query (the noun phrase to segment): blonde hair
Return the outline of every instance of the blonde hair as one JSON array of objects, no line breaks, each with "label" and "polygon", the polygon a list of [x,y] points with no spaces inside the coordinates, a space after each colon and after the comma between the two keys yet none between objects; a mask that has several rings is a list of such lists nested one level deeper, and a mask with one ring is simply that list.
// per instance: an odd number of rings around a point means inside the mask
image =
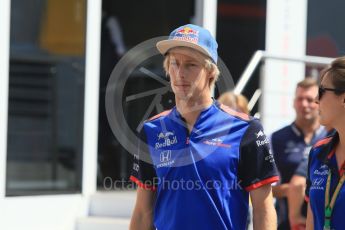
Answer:
[{"label": "blonde hair", "polygon": [[[211,58],[210,58],[198,51],[188,47],[179,47],[177,48],[185,49],[191,52],[195,52],[192,54],[198,56],[196,57],[202,59],[204,63],[203,64],[204,68],[210,73],[211,77],[209,83],[209,88],[212,89],[214,88],[215,84],[216,80],[217,81],[220,74],[220,71],[218,67],[215,63],[212,62]],[[167,76],[169,72],[170,56],[169,52],[167,52],[164,59],[163,66]]]},{"label": "blonde hair", "polygon": [[318,87],[318,83],[317,80],[316,80],[311,77],[306,77],[305,79],[299,82],[298,83],[296,89],[299,88],[308,89],[312,87]]},{"label": "blonde hair", "polygon": [[238,95],[232,92],[225,92],[227,93],[223,93],[218,99],[218,102],[227,106],[235,110],[249,115],[248,100],[246,97],[241,94],[238,94]]},{"label": "blonde hair", "polygon": [[244,95],[240,94],[238,95],[237,96],[237,106],[239,110],[240,111],[244,113],[249,114],[249,112],[248,103],[249,103],[247,98]]}]

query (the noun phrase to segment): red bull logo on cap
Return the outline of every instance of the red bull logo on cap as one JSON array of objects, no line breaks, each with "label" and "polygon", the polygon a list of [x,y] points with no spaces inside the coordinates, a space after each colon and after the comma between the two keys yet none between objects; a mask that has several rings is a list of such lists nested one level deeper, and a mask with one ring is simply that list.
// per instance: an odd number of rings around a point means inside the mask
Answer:
[{"label": "red bull logo on cap", "polygon": [[198,37],[199,31],[193,29],[189,27],[185,27],[177,31],[176,32],[173,38],[175,40],[179,40],[186,41],[194,43],[198,43]]},{"label": "red bull logo on cap", "polygon": [[185,27],[181,29],[176,32],[176,34],[179,33],[188,35],[186,34],[192,34],[197,35],[199,31],[194,30],[189,27]]}]

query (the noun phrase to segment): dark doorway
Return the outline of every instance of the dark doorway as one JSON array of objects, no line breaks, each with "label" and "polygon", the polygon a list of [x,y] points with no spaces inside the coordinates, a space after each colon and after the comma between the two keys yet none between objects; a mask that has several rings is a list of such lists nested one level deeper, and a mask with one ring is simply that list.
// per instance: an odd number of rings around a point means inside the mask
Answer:
[{"label": "dark doorway", "polygon": [[[103,10],[101,37],[101,51],[100,58],[101,62],[100,71],[100,83],[99,118],[98,153],[98,189],[119,189],[124,188],[128,180],[131,170],[133,156],[126,151],[117,140],[111,130],[106,116],[105,103],[105,99],[106,87],[113,68],[125,52],[142,42],[155,37],[168,35],[171,30],[181,25],[190,23],[194,14],[194,0],[189,0],[167,1],[169,0],[157,1],[152,0],[144,1],[137,1],[133,0],[125,1],[113,1],[103,0],[102,10]],[[147,90],[158,85],[153,81],[148,76],[137,75],[137,71],[128,81],[124,90],[125,95],[140,91]],[[144,113],[152,98],[148,97],[140,103],[133,103],[126,107],[125,115],[129,126],[134,130],[140,119],[140,114]],[[151,64],[150,69],[158,69],[159,75],[164,76],[161,66],[161,60],[153,60],[155,64]],[[164,97],[163,101],[172,101]],[[124,183],[114,183],[120,181]]]}]

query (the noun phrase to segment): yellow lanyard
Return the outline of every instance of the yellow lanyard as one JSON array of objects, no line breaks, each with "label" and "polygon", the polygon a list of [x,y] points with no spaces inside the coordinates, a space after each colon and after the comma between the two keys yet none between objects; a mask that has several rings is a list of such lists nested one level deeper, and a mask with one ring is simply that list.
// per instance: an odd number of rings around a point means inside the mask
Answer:
[{"label": "yellow lanyard", "polygon": [[331,218],[334,205],[341,188],[345,180],[345,173],[343,173],[332,196],[331,201],[330,200],[330,194],[331,174],[331,169],[329,169],[328,173],[327,184],[326,182],[325,201],[325,213],[324,230],[329,230],[330,228],[331,222]]}]

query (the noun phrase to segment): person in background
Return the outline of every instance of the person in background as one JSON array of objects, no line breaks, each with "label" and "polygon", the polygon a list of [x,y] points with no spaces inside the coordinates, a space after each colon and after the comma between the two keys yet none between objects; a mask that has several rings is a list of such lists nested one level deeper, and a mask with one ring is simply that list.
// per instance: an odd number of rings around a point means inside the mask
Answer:
[{"label": "person in background", "polygon": [[[302,161],[299,165],[291,179],[289,184],[288,195],[287,197],[288,201],[288,208],[289,206],[288,214],[291,227],[292,230],[301,230],[305,229],[305,224],[306,220],[305,216],[301,212],[301,207],[306,204],[305,201],[305,195],[306,183],[308,163],[308,156],[305,156]],[[334,135],[336,131],[331,127],[326,127],[327,133],[326,137]]]},{"label": "person in background", "polygon": [[[288,205],[287,198],[290,185],[290,181],[300,163],[308,154],[311,148],[311,146],[326,135],[326,130],[319,124],[318,105],[314,102],[318,92],[318,86],[317,81],[311,78],[307,78],[297,84],[294,101],[293,103],[296,114],[295,122],[273,133],[271,137],[271,141],[272,149],[281,178],[280,183],[273,187],[273,194],[277,199],[278,229],[283,230],[290,230],[290,225],[288,215]],[[303,213],[304,217],[296,223],[291,223],[293,226],[301,224],[305,226],[306,204],[304,208],[299,207],[297,211]],[[302,193],[294,195],[301,196]]]},{"label": "person in background", "polygon": [[[226,92],[220,95],[218,99],[218,102],[227,106],[230,108],[243,113],[250,115],[249,109],[248,106],[248,99],[244,96],[241,94],[235,94],[234,92],[230,91],[231,92]],[[249,200],[249,208],[247,222],[247,228],[248,230],[252,229],[252,205],[250,199]]]},{"label": "person in background", "polygon": [[249,115],[248,103],[248,99],[244,96],[241,94],[236,94],[232,92],[226,92],[219,96],[218,101],[218,102],[227,106],[239,112],[241,112]]},{"label": "person in background", "polygon": [[307,230],[313,229],[317,230],[344,229],[345,223],[344,213],[345,207],[345,188],[343,184],[345,180],[345,57],[341,57],[336,59],[332,62],[330,67],[326,68],[321,74],[321,79],[318,92],[318,97],[316,101],[319,105],[320,123],[327,127],[333,127],[336,131],[334,134],[316,143],[311,150],[308,161],[306,199],[308,201],[307,224]]}]

